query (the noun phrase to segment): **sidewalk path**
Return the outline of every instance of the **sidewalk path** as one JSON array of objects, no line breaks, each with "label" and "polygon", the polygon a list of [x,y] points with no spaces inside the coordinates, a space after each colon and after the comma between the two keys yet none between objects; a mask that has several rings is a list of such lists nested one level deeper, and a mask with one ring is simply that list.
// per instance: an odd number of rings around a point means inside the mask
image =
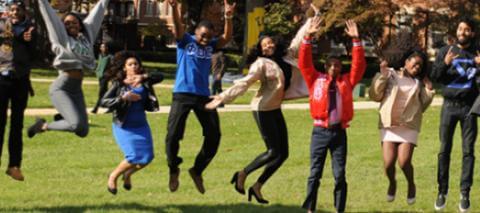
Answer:
[{"label": "sidewalk path", "polygon": [[[226,107],[217,109],[220,112],[240,112],[251,111],[250,105],[224,105]],[[379,103],[371,101],[360,101],[358,102],[354,102],[354,110],[371,109],[378,109]],[[27,108],[25,114],[30,116],[35,115],[52,115],[58,112],[54,109],[49,108],[43,109],[37,109]],[[283,104],[281,109],[294,110],[309,110],[309,103],[299,103],[297,104]],[[443,102],[443,98],[434,98],[431,106],[441,106]],[[170,110],[170,106],[160,106],[160,111],[154,113],[168,113]],[[102,109],[100,109],[99,113],[103,113]],[[91,108],[87,111],[90,112]]]}]

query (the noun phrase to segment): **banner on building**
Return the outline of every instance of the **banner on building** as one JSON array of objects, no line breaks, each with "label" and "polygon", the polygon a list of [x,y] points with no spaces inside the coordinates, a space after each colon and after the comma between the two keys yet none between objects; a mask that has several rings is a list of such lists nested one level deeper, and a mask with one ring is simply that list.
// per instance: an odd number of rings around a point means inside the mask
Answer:
[{"label": "banner on building", "polygon": [[[257,0],[255,1],[247,1],[246,5],[247,11],[246,16],[247,14],[247,24],[245,32],[245,36],[246,40],[244,47],[244,55],[248,54],[248,50],[255,45],[258,41],[259,36],[263,29],[264,25],[263,20],[265,13],[265,8],[263,0]],[[244,69],[244,74],[248,71]]]}]

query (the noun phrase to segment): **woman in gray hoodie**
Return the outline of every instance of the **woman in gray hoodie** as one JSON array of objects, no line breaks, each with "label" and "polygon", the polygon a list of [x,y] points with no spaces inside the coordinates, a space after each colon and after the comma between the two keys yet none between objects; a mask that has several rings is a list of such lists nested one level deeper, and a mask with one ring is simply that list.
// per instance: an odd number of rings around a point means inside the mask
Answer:
[{"label": "woman in gray hoodie", "polygon": [[95,58],[93,48],[94,41],[101,27],[105,11],[108,6],[109,0],[100,0],[83,22],[79,16],[73,13],[67,13],[61,20],[57,15],[55,11],[48,2],[48,0],[39,0],[39,8],[47,29],[52,50],[56,55],[52,66],[59,71],[59,77],[50,85],[49,95],[54,106],[61,115],[61,119],[48,123],[42,118],[37,119],[35,123],[28,128],[28,137],[32,138],[35,134],[49,130],[74,132],[77,136],[84,137],[88,135],[88,121],[85,102],[83,92],[81,86],[83,78],[83,70],[95,70]]}]

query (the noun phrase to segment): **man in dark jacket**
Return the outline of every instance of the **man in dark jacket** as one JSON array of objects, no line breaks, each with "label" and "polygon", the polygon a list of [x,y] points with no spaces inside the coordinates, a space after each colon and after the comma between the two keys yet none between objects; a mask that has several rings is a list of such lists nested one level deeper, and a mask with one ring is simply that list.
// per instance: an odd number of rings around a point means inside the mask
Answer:
[{"label": "man in dark jacket", "polygon": [[8,147],[9,153],[9,162],[6,174],[16,180],[23,181],[24,177],[21,172],[20,168],[21,164],[23,147],[22,134],[24,115],[24,111],[27,105],[28,98],[28,94],[31,88],[29,76],[33,50],[34,30],[32,23],[26,17],[26,9],[23,1],[14,0],[8,4],[8,17],[0,28],[0,124],[0,154],[2,153],[3,143],[7,117],[7,111],[9,103],[11,111],[9,141]]},{"label": "man in dark jacket", "polygon": [[479,93],[475,80],[475,76],[480,65],[480,57],[479,50],[474,41],[475,29],[475,23],[468,19],[464,19],[459,22],[456,32],[456,44],[445,46],[438,52],[431,75],[431,78],[444,86],[443,91],[444,101],[441,112],[440,133],[441,147],[438,156],[438,171],[437,175],[438,187],[438,194],[434,209],[439,210],[445,208],[448,191],[449,173],[450,157],[454,132],[458,121],[461,125],[463,158],[462,165],[461,181],[460,185],[461,197],[459,208],[461,212],[468,211],[470,206],[469,193],[473,180],[474,158],[474,147],[477,135],[477,118],[469,113],[475,99]]}]

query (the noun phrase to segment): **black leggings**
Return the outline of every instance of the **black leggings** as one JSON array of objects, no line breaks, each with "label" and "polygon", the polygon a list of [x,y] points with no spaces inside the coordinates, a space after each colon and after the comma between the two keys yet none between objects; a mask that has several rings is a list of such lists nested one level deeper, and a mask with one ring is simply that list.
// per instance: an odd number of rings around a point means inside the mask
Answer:
[{"label": "black leggings", "polygon": [[288,157],[288,137],[287,128],[281,109],[277,109],[270,111],[254,111],[253,114],[267,148],[267,151],[261,154],[254,159],[244,170],[248,174],[265,165],[265,169],[256,182],[263,184],[269,179]]}]

